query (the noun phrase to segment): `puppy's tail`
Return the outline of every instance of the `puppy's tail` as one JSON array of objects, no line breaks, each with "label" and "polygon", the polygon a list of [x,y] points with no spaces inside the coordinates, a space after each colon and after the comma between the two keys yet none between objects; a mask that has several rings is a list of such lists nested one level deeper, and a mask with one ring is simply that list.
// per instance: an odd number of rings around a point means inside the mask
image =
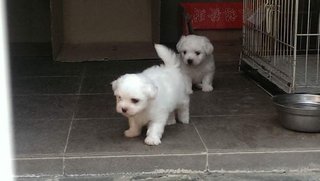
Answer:
[{"label": "puppy's tail", "polygon": [[172,67],[178,67],[180,63],[179,59],[177,55],[174,51],[163,45],[159,44],[155,44],[154,46],[156,51],[158,55],[162,60],[164,62],[165,66]]}]

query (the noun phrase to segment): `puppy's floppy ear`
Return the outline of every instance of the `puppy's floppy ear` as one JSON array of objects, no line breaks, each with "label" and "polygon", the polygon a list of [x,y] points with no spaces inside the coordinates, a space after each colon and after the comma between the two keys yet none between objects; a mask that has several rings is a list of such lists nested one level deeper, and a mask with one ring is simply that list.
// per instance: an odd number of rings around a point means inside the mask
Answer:
[{"label": "puppy's floppy ear", "polygon": [[158,89],[153,83],[149,83],[145,85],[144,88],[144,92],[148,97],[152,99],[156,97],[158,90]]},{"label": "puppy's floppy ear", "polygon": [[182,46],[186,38],[186,36],[184,35],[182,35],[176,46],[176,48],[178,52],[182,51]]},{"label": "puppy's floppy ear", "polygon": [[205,37],[204,36],[203,42],[204,40],[204,47],[203,47],[205,51],[206,54],[208,55],[213,53],[214,48],[209,39]]},{"label": "puppy's floppy ear", "polygon": [[118,79],[111,82],[111,83],[113,91],[115,91],[117,89],[118,85]]}]

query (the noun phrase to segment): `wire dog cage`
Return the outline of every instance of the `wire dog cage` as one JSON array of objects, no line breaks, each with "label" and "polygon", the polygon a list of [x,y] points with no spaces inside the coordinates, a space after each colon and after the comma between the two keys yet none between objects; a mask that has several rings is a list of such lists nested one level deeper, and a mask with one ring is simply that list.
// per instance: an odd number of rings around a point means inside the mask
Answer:
[{"label": "wire dog cage", "polygon": [[245,64],[256,70],[263,76],[287,93],[320,93],[320,0],[243,0],[243,46],[241,55],[240,64]]}]

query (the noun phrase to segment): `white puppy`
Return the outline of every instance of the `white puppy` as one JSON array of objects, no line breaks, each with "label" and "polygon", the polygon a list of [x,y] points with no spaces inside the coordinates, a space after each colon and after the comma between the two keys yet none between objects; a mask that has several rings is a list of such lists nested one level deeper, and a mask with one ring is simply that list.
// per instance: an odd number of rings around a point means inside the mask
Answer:
[{"label": "white puppy", "polygon": [[117,112],[122,114],[128,118],[129,124],[129,129],[124,132],[126,137],[134,137],[140,135],[143,126],[148,125],[147,136],[145,139],[145,143],[149,145],[157,145],[161,143],[161,138],[166,124],[173,124],[176,122],[175,117],[175,112],[176,110],[178,120],[185,124],[189,123],[189,86],[190,84],[182,73],[179,67],[180,62],[177,54],[163,45],[156,44],[155,48],[159,57],[163,60],[164,65],[151,67],[138,74],[126,74],[120,77],[116,80],[112,82],[112,86],[117,102],[116,108]]},{"label": "white puppy", "polygon": [[213,90],[212,83],[215,71],[215,64],[213,54],[213,45],[211,44],[209,39],[203,36],[193,35],[188,35],[186,36],[182,36],[176,46],[177,49],[181,57],[183,63],[181,65],[182,70],[187,74],[192,81],[192,83],[200,87],[204,92],[208,92]]}]

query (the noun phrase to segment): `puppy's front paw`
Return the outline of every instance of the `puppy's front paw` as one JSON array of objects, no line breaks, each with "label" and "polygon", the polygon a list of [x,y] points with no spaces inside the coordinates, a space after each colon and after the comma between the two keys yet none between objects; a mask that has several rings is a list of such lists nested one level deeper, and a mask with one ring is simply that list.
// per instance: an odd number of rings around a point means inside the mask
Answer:
[{"label": "puppy's front paw", "polygon": [[202,91],[205,92],[209,92],[213,90],[213,87],[210,85],[202,85]]},{"label": "puppy's front paw", "polygon": [[125,136],[130,138],[131,137],[135,137],[140,135],[140,132],[136,130],[129,129],[125,131],[124,134]]},{"label": "puppy's front paw", "polygon": [[145,140],[145,143],[148,145],[152,145],[150,146],[154,145],[158,145],[162,142],[161,141],[159,138],[155,137],[147,136]]},{"label": "puppy's front paw", "polygon": [[184,117],[186,118],[181,118],[181,120],[180,121],[184,124],[189,124],[189,117]]},{"label": "puppy's front paw", "polygon": [[192,88],[187,88],[187,92],[186,90],[187,94],[192,94],[193,92]]}]

